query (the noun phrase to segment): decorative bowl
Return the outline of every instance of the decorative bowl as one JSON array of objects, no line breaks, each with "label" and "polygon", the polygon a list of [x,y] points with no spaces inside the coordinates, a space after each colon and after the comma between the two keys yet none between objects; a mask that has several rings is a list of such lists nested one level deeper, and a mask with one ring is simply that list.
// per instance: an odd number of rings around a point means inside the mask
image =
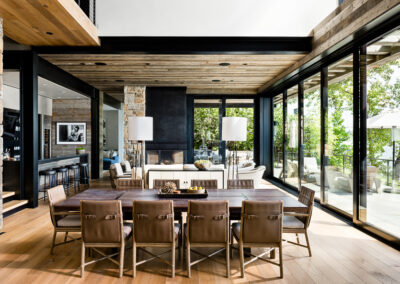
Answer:
[{"label": "decorative bowl", "polygon": [[195,167],[199,170],[203,170],[204,171],[209,169],[212,165],[212,163],[210,161],[206,160],[198,160],[194,162]]}]

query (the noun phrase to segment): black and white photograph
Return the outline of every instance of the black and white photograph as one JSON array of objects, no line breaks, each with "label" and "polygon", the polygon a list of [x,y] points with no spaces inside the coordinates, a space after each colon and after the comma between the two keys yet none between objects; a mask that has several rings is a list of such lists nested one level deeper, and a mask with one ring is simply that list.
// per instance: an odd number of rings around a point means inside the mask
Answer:
[{"label": "black and white photograph", "polygon": [[57,144],[75,144],[77,145],[86,144],[86,123],[84,122],[67,122],[63,123],[57,123]]}]

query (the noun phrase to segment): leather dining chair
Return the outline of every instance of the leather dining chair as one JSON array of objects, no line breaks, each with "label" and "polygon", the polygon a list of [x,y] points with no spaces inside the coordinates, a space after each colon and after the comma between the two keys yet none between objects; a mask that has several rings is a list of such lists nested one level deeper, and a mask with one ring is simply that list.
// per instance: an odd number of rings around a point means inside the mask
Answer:
[{"label": "leather dining chair", "polygon": [[[173,200],[164,200],[162,201],[133,201],[133,277],[136,277],[136,268],[140,265],[156,259],[156,258],[171,266],[171,273],[172,279],[175,275],[175,254],[176,244],[179,238],[180,228],[179,224],[174,224],[174,215]],[[171,261],[169,262],[160,256],[166,252],[157,255],[144,249],[145,247],[170,248],[171,256]],[[153,257],[137,262],[137,253],[138,247]]]},{"label": "leather dining chair", "polygon": [[[120,200],[97,201],[91,200],[81,200],[81,207],[82,238],[81,257],[81,277],[85,276],[84,275],[85,266],[103,260],[107,259],[119,266],[119,278],[123,275],[125,243],[130,236],[132,231],[132,227],[123,223],[122,205]],[[87,262],[85,262],[85,251],[86,247],[92,249],[103,257]],[[97,248],[120,248],[118,252],[107,255]],[[114,256],[120,254],[119,262],[112,258]]]},{"label": "leather dining chair", "polygon": [[143,180],[141,179],[137,179],[125,178],[121,178],[116,180],[116,189],[119,190],[142,190],[143,188]]},{"label": "leather dining chair", "polygon": [[[240,262],[241,277],[244,278],[244,266],[258,259],[276,265],[280,267],[280,278],[283,278],[282,245],[282,228],[283,206],[282,201],[242,201],[242,210],[241,223],[234,223],[232,226],[232,234],[234,238],[239,244]],[[272,248],[258,255],[254,255],[248,252],[253,258],[244,263],[244,248],[251,248],[253,247]],[[279,248],[279,263],[268,260],[262,257],[275,248]]]},{"label": "leather dining chair", "polygon": [[[47,195],[49,200],[50,214],[54,230],[51,248],[51,254],[53,254],[54,247],[76,240],[67,234],[70,232],[81,232],[81,227],[80,212],[76,211],[70,211],[56,212],[54,209],[54,205],[59,202],[66,200],[66,196],[65,191],[63,185],[58,186],[54,187],[47,190]],[[55,242],[57,233],[65,233],[64,242],[56,244]],[[69,236],[72,240],[67,241]]]},{"label": "leather dining chair", "polygon": [[218,189],[218,181],[216,180],[210,180],[194,179],[192,180],[191,181],[191,186],[194,187],[194,186],[201,187],[207,189]]},{"label": "leather dining chair", "polygon": [[254,181],[251,179],[240,179],[236,180],[227,180],[227,188],[228,190],[239,189],[254,189]]},{"label": "leather dining chair", "polygon": [[[315,192],[307,187],[302,186],[297,200],[307,206],[307,213],[285,212],[283,219],[283,233],[292,233],[296,234],[297,242],[298,243],[287,240],[287,242],[296,245],[307,248],[310,258],[312,255],[307,230],[310,224],[313,209],[313,205]],[[306,245],[300,244],[300,242],[298,234],[304,234],[306,241]]]},{"label": "leather dining chair", "polygon": [[[226,276],[230,278],[230,271],[229,228],[229,210],[228,201],[200,201],[188,200],[188,208],[186,228],[185,232],[186,236],[186,254],[188,277],[191,278],[191,266],[210,258],[215,255],[224,250],[226,251]],[[203,256],[202,258],[191,262],[191,254],[192,248],[197,248],[199,247],[221,248],[220,249],[208,255],[205,255],[197,251],[193,250],[196,254]]]}]

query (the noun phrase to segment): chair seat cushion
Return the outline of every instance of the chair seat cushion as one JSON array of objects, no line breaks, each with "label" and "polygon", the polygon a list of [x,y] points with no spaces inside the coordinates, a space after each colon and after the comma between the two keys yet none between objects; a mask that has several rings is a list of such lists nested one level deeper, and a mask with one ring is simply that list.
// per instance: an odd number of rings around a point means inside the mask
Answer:
[{"label": "chair seat cushion", "polygon": [[79,227],[81,226],[81,222],[80,215],[66,215],[68,216],[64,217],[57,221],[57,226],[60,227]]},{"label": "chair seat cushion", "polygon": [[304,229],[304,223],[302,222],[294,216],[283,216],[283,228],[292,229]]},{"label": "chair seat cushion", "polygon": [[131,223],[124,223],[123,228],[124,238],[127,239],[130,235],[132,232],[133,224]]},{"label": "chair seat cushion", "polygon": [[239,240],[240,236],[240,233],[241,223],[237,222],[239,223],[233,223],[232,226],[232,231],[233,235],[236,240]]}]

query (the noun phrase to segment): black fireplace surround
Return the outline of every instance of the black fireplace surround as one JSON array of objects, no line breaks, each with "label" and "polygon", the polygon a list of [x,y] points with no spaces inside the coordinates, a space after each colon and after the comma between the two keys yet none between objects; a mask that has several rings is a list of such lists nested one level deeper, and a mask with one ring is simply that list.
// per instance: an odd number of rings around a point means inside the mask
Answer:
[{"label": "black fireplace surround", "polygon": [[[159,164],[165,164],[184,163],[187,149],[187,123],[186,88],[174,87],[148,87],[146,90],[146,116],[153,116],[153,141],[146,141],[146,163]],[[158,155],[158,163],[157,159],[156,155]]]}]

